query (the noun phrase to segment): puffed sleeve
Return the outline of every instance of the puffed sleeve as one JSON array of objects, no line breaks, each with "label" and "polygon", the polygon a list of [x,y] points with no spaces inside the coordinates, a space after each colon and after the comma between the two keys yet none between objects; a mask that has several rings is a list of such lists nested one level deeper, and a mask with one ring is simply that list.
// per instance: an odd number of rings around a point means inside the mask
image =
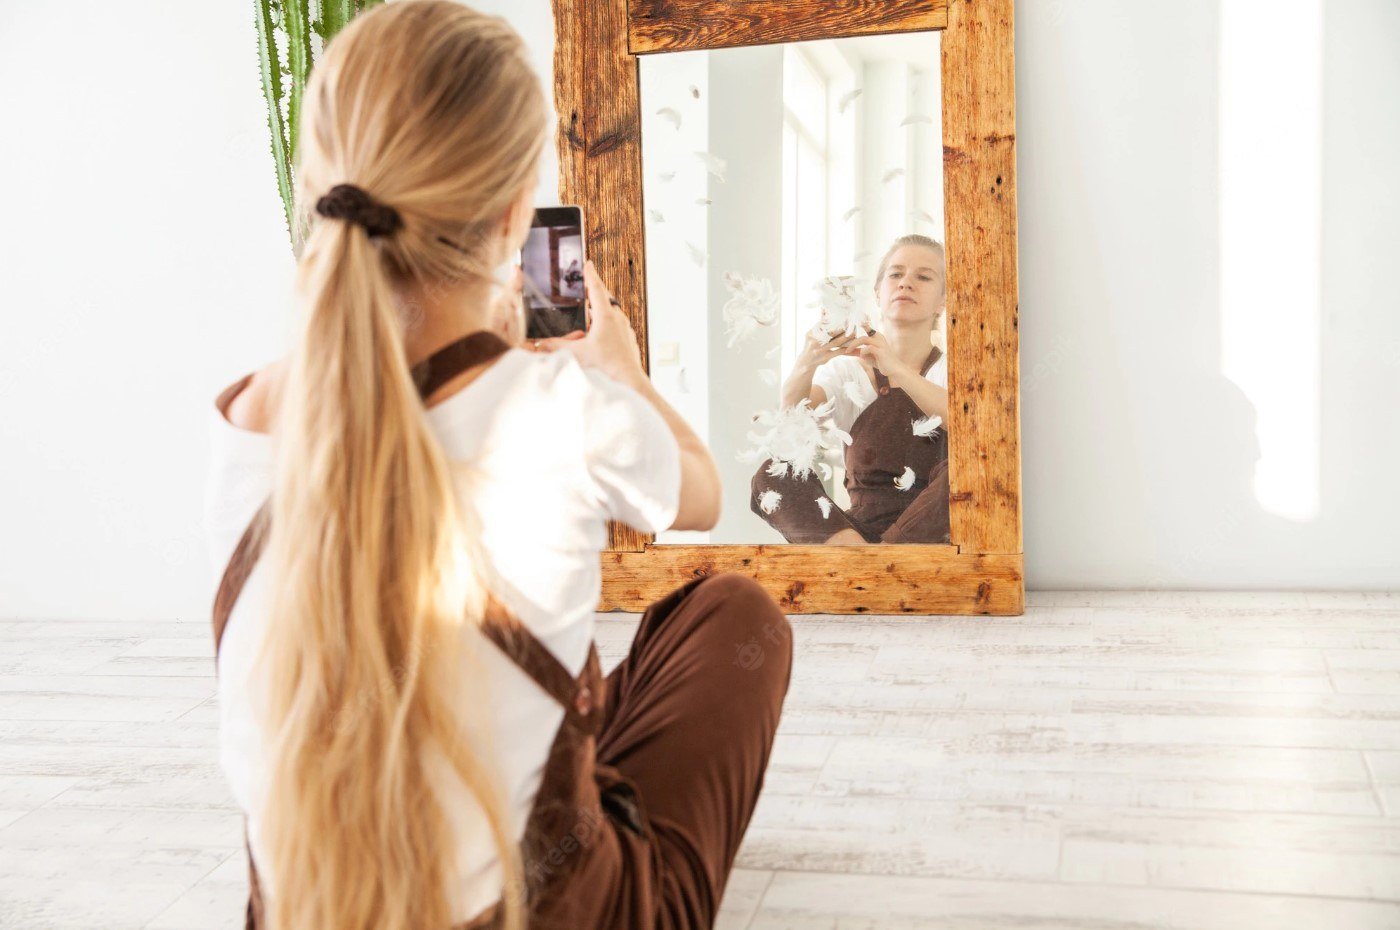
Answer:
[{"label": "puffed sleeve", "polygon": [[609,519],[620,521],[645,532],[658,533],[672,526],[678,513],[681,476],[679,443],[660,414],[643,395],[594,369],[580,369],[583,377],[582,418],[586,488]]}]

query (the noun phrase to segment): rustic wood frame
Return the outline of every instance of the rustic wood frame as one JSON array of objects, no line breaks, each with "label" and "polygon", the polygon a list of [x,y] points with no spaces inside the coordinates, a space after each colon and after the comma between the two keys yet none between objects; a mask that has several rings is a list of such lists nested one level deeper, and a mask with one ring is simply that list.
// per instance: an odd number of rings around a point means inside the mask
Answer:
[{"label": "rustic wood frame", "polygon": [[943,124],[948,286],[950,545],[656,545],[652,536],[615,523],[610,530],[610,550],[602,554],[603,610],[640,611],[695,576],[728,569],[750,575],[767,588],[789,613],[962,614],[1018,615],[1024,610],[1018,379],[1018,311],[1015,176],[1013,0],[552,0],[556,24],[555,81],[561,202],[583,204],[589,254],[631,317],[645,356],[647,347],[638,56],[642,54],[899,32],[942,29]]}]

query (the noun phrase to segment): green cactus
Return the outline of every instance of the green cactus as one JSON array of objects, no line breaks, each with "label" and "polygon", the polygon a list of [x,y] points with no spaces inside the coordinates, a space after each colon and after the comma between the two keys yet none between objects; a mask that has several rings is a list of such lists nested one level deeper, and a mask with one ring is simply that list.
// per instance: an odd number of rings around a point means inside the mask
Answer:
[{"label": "green cactus", "polygon": [[306,230],[295,214],[294,193],[294,175],[297,156],[297,140],[304,92],[316,57],[311,35],[319,37],[322,48],[357,14],[383,0],[255,0],[255,17],[261,85],[267,106],[271,149],[284,216],[294,255],[299,255]]}]

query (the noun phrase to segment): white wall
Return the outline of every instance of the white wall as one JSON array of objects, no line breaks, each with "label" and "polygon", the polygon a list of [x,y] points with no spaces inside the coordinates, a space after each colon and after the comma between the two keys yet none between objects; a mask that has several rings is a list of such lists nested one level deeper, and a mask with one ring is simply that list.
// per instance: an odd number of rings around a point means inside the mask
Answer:
[{"label": "white wall", "polygon": [[[1320,229],[1298,229],[1298,240],[1319,256],[1317,445],[1317,515],[1303,523],[1264,512],[1252,488],[1254,408],[1271,398],[1249,397],[1221,376],[1219,90],[1222,60],[1236,68],[1239,52],[1221,49],[1219,3],[1245,0],[1187,0],[1169,17],[1159,6],[1094,0],[1037,0],[1018,7],[1020,258],[1026,533],[1029,580],[1034,586],[1400,587],[1400,494],[1392,477],[1400,454],[1400,317],[1394,261],[1400,246],[1400,6],[1389,0],[1328,0],[1322,11]],[[269,162],[249,11],[242,5],[151,3],[141,12],[82,0],[66,4],[0,5],[0,165],[7,179],[0,235],[0,617],[205,617],[212,589],[199,526],[209,400],[221,386],[280,351],[292,268]],[[546,67],[553,35],[547,0],[493,0],[521,29]],[[1284,254],[1276,271],[1287,276],[1296,256]]]}]

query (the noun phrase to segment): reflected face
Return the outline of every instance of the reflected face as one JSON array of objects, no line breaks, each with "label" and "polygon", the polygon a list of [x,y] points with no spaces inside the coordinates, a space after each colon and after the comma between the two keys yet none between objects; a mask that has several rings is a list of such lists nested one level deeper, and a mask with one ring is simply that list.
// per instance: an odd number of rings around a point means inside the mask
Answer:
[{"label": "reflected face", "polygon": [[908,245],[897,248],[890,256],[884,276],[877,284],[876,292],[882,318],[889,321],[908,322],[935,320],[944,308],[946,297],[944,279],[943,257],[938,251],[924,246]]}]

